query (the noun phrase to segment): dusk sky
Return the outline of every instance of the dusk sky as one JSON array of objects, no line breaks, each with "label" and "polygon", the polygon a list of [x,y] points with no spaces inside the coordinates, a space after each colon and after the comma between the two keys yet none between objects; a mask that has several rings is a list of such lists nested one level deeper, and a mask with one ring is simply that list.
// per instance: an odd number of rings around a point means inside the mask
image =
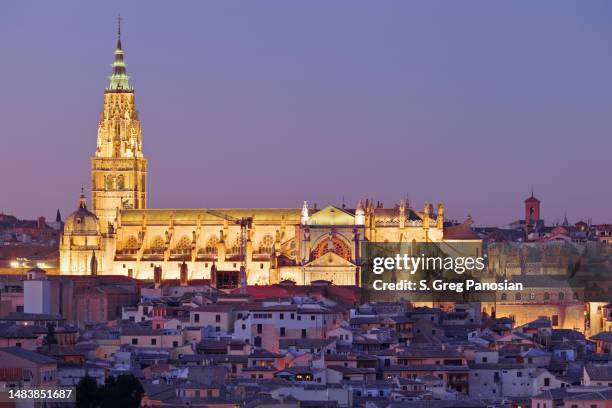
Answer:
[{"label": "dusk sky", "polygon": [[148,207],[297,207],[304,201],[340,205],[343,196],[351,208],[360,197],[370,197],[389,206],[408,195],[413,207],[421,209],[424,201],[445,203],[448,217],[462,220],[470,213],[478,225],[501,225],[522,217],[522,202],[534,187],[547,223],[562,219],[566,211],[570,222],[590,218],[595,222],[612,222],[612,190],[609,177],[612,160],[612,1],[420,2],[288,1],[226,2],[46,2],[12,1],[0,5],[0,142],[0,210],[22,218],[53,217],[58,207],[64,216],[76,208],[82,183],[89,198],[90,158],[95,149],[97,125],[116,41],[116,16],[123,16],[122,42],[142,124],[144,152],[149,161]]}]

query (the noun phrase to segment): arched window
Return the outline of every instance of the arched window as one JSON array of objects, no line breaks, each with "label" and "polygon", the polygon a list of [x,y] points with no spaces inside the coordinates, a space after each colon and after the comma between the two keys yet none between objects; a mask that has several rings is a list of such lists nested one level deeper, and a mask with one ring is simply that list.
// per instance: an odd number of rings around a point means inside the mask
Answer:
[{"label": "arched window", "polygon": [[138,250],[140,246],[137,238],[133,236],[129,236],[131,237],[128,237],[124,244],[123,249],[123,253],[130,254],[135,254]]},{"label": "arched window", "polygon": [[507,295],[506,293],[502,293],[501,296],[501,300],[505,301],[506,299],[507,301]]},{"label": "arched window", "polygon": [[[351,252],[349,247],[344,241],[337,237],[332,237],[332,252],[345,259],[351,261]],[[318,258],[322,256],[326,253],[330,251],[329,239],[324,239],[319,243],[314,251],[314,259]]]},{"label": "arched window", "polygon": [[191,241],[187,236],[183,236],[178,242],[175,247],[174,254],[188,255],[191,251]]},{"label": "arched window", "polygon": [[105,179],[105,186],[106,190],[111,191],[113,190],[113,176],[111,175],[107,175]]},{"label": "arched window", "polygon": [[272,252],[272,248],[274,244],[274,239],[270,234],[266,234],[262,239],[260,242],[259,247],[259,253],[265,254],[269,254]]},{"label": "arched window", "polygon": [[564,294],[563,292],[559,292],[558,295],[558,300],[564,300],[565,295]]},{"label": "arched window", "polygon": [[546,292],[545,292],[543,297],[545,301],[546,299],[546,301],[549,300],[550,300],[550,293]]},{"label": "arched window", "polygon": [[515,296],[515,300],[521,300],[521,293],[516,293]]},{"label": "arched window", "polygon": [[215,255],[217,254],[217,245],[219,241],[219,239],[215,236],[211,236],[208,240],[206,246],[205,245],[204,251],[206,254]]},{"label": "arched window", "polygon": [[165,247],[165,243],[164,239],[160,236],[158,236],[153,239],[150,248],[148,252],[152,254],[163,254],[164,252]]},{"label": "arched window", "polygon": [[123,175],[119,175],[117,178],[117,190],[123,190],[124,188],[124,177]]},{"label": "arched window", "polygon": [[239,255],[240,253],[240,237],[237,237],[234,242],[234,243],[229,249],[228,254],[231,255]]}]

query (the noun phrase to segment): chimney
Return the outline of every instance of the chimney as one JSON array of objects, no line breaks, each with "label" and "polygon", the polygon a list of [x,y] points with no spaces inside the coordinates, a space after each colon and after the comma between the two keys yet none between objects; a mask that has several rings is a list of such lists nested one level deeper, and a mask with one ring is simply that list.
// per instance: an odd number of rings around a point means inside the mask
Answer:
[{"label": "chimney", "polygon": [[187,286],[188,284],[188,267],[184,259],[183,261],[180,265],[180,285],[183,286]]},{"label": "chimney", "polygon": [[159,288],[161,286],[162,276],[162,270],[161,266],[155,266],[154,269],[154,278],[155,288]]}]

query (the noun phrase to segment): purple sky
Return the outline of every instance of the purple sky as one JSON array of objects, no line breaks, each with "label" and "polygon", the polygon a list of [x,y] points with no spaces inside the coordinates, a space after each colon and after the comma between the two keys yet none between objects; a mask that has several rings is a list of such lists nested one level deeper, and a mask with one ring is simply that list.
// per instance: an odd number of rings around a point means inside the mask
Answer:
[{"label": "purple sky", "polygon": [[148,207],[299,206],[303,200],[325,204],[340,204],[343,194],[351,207],[359,197],[371,197],[389,206],[407,195],[418,209],[425,200],[445,202],[449,217],[463,219],[470,212],[478,224],[502,224],[522,217],[522,201],[534,186],[546,220],[553,223],[567,211],[569,220],[592,218],[594,222],[612,222],[610,175],[612,144],[612,3],[606,0],[585,2],[329,2],[80,2],[6,2],[0,12],[0,72],[2,80],[0,95],[0,210],[20,217],[53,216],[58,206],[64,216],[76,207],[81,184],[89,185],[89,159],[95,148],[97,121],[113,55],[117,13],[124,17],[123,44],[143,126],[144,151],[149,160]]}]

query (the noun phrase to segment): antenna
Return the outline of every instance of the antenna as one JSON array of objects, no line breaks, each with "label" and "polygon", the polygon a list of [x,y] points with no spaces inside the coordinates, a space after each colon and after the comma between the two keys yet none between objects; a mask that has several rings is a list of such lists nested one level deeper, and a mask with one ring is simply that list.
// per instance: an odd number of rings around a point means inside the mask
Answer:
[{"label": "antenna", "polygon": [[122,19],[120,15],[119,13],[117,21],[118,27],[118,32],[117,30],[118,37],[120,40],[121,34],[121,23]]}]

